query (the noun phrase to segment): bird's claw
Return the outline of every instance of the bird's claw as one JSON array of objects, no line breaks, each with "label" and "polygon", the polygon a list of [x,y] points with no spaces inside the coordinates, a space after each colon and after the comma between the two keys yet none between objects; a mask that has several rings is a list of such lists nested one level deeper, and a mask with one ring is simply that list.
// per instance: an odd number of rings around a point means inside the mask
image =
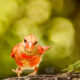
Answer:
[{"label": "bird's claw", "polygon": [[14,72],[16,72],[16,70],[14,69],[11,70]]},{"label": "bird's claw", "polygon": [[21,72],[17,70],[13,69],[11,70],[16,73],[18,76],[19,78],[20,76],[20,74]]},{"label": "bird's claw", "polygon": [[33,72],[27,75],[30,76],[34,76],[38,73],[35,71]]}]

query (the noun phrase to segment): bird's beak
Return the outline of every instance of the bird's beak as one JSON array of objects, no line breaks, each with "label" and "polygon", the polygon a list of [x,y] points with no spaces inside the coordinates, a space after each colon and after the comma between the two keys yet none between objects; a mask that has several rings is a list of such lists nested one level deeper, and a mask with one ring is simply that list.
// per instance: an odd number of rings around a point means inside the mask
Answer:
[{"label": "bird's beak", "polygon": [[33,43],[32,42],[28,42],[30,43],[27,43],[26,48],[30,49],[30,51],[33,47]]}]

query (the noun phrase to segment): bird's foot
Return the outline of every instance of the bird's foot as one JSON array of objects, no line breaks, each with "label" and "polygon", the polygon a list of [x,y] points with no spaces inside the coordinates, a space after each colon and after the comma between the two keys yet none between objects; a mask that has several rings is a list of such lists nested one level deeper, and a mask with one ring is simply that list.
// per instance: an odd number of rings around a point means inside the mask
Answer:
[{"label": "bird's foot", "polygon": [[35,71],[33,72],[27,75],[30,76],[34,76],[38,73]]},{"label": "bird's foot", "polygon": [[21,71],[19,71],[16,69],[17,70],[13,69],[11,70],[14,72],[19,76],[17,77],[20,77]]}]

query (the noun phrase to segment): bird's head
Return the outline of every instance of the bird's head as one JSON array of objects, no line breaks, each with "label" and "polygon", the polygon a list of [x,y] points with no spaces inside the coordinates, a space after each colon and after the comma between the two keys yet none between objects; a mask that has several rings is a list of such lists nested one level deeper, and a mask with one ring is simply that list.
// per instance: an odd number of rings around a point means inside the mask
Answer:
[{"label": "bird's head", "polygon": [[37,40],[35,36],[31,34],[29,35],[24,37],[23,44],[24,42],[24,47],[27,51],[31,52],[37,43]]}]

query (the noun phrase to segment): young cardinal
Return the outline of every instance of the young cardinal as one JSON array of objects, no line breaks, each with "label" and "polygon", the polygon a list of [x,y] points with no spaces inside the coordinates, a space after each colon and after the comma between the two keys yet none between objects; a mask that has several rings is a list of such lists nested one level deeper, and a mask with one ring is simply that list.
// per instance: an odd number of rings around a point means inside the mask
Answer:
[{"label": "young cardinal", "polygon": [[18,76],[20,76],[20,74],[21,74],[23,70],[28,69],[34,69],[34,71],[28,75],[35,75],[37,72],[38,67],[40,62],[42,59],[42,54],[46,53],[44,52],[46,51],[51,47],[49,46],[45,46],[43,47],[39,45],[37,40],[35,36],[31,34],[29,35],[23,38],[25,39],[20,43],[14,46],[11,52],[11,57],[14,58],[15,61],[18,66],[15,71],[13,68],[12,72],[13,70],[16,74],[17,73]]}]

